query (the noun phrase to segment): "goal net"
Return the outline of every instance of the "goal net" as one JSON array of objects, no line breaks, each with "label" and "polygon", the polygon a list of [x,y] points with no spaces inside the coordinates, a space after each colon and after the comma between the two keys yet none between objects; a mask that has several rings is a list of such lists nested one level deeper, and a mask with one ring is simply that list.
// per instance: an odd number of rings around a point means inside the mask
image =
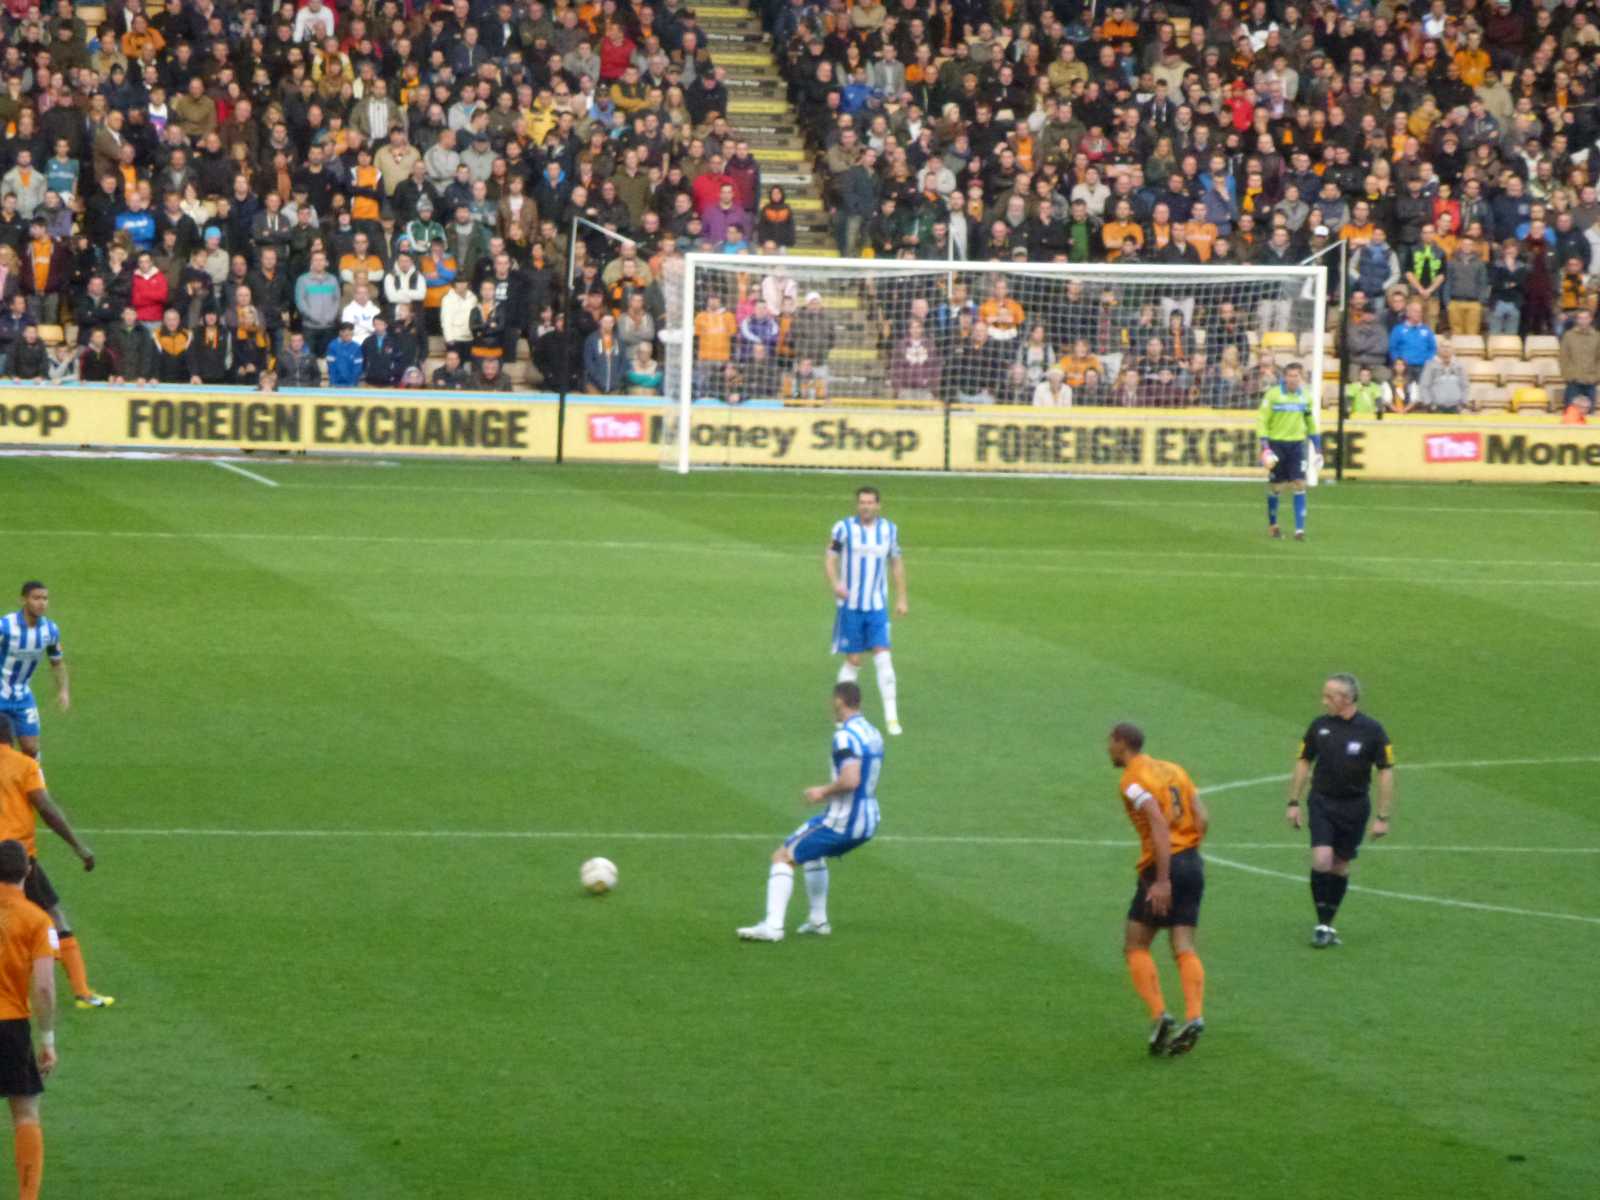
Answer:
[{"label": "goal net", "polygon": [[1311,394],[1332,405],[1335,385],[1325,381],[1326,274],[1320,266],[1280,267],[937,262],[691,253],[666,276],[665,390],[670,414],[659,431],[664,464],[684,472],[698,467],[748,466],[1112,472],[1132,474],[1253,475],[1259,471],[1252,430],[1254,410],[1289,362],[1301,362]]}]

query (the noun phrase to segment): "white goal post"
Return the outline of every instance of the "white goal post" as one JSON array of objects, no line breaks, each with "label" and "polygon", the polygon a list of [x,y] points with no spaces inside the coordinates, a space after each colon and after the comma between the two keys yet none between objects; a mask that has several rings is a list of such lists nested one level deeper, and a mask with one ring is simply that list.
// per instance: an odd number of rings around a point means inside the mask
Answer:
[{"label": "white goal post", "polygon": [[[1106,264],[847,259],[692,253],[670,262],[666,275],[664,464],[684,474],[696,467],[762,465],[1016,470],[1032,465],[1125,473],[1235,477],[1259,472],[1245,427],[1286,362],[1302,362],[1308,387],[1325,407],[1336,400],[1327,343],[1327,274],[1325,266]],[[1173,457],[1174,431],[1201,448]]]}]

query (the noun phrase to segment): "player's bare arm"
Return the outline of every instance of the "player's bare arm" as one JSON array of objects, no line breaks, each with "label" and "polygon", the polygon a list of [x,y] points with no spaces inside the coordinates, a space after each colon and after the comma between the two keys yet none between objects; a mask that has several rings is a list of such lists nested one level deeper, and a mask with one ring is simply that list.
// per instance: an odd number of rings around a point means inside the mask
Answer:
[{"label": "player's bare arm", "polygon": [[41,1075],[49,1075],[58,1061],[54,1033],[56,1009],[55,958],[46,956],[34,960],[32,965],[31,996],[31,1022],[39,1042],[36,1058]]},{"label": "player's bare arm", "polygon": [[805,789],[804,796],[809,803],[818,804],[825,803],[835,796],[853,794],[859,785],[861,766],[859,759],[847,759],[840,767],[837,778],[828,784]]},{"label": "player's bare arm", "polygon": [[1288,791],[1286,817],[1290,826],[1296,830],[1302,827],[1302,810],[1301,801],[1311,770],[1311,763],[1303,758],[1297,758],[1294,767]]},{"label": "player's bare arm", "polygon": [[906,574],[903,557],[894,557],[892,564],[892,568],[895,596],[895,613],[899,616],[905,616],[908,612],[908,598],[906,580]]},{"label": "player's bare arm", "polygon": [[1383,838],[1389,831],[1389,823],[1393,815],[1394,807],[1394,769],[1389,767],[1379,769],[1377,773],[1378,793],[1378,800],[1370,831],[1374,839]]},{"label": "player's bare arm", "polygon": [[70,846],[83,863],[86,871],[93,871],[95,864],[94,854],[77,836],[64,813],[51,799],[47,790],[39,789],[29,793],[28,800],[50,828]]},{"label": "player's bare arm", "polygon": [[1194,815],[1194,822],[1198,833],[1203,838],[1207,835],[1209,827],[1209,811],[1200,797],[1197,793],[1190,804]]},{"label": "player's bare arm", "polygon": [[64,658],[59,657],[49,660],[49,665],[55,677],[57,688],[57,701],[60,711],[65,712],[70,709],[70,693],[68,669]]},{"label": "player's bare arm", "polygon": [[1158,802],[1153,796],[1142,806],[1149,824],[1156,876],[1155,880],[1148,888],[1146,894],[1149,911],[1156,917],[1165,916],[1169,909],[1171,901],[1170,865],[1171,857],[1170,828]]},{"label": "player's bare arm", "polygon": [[839,552],[832,543],[825,549],[824,563],[825,575],[834,596],[841,600],[849,600],[849,591],[847,585],[840,579],[838,570]]}]

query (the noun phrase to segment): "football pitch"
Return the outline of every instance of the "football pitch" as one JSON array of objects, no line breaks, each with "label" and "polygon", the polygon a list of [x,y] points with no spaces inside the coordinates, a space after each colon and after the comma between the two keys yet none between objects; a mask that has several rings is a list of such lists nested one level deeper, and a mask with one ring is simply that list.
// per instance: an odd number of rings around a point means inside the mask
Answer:
[{"label": "football pitch", "polygon": [[[61,1013],[61,1067],[45,1099],[46,1195],[140,1198],[781,1197],[1592,1197],[1600,1193],[1594,1127],[1600,927],[1595,691],[1600,642],[1600,494],[1580,489],[1345,486],[1313,492],[1309,543],[1268,542],[1260,488],[1188,483],[709,473],[454,464],[210,463],[5,459],[4,587],[45,579],[73,672],[73,710],[61,715],[41,670],[44,760],[50,786],[100,858],[87,877],[48,831],[39,843],[112,1011]],[[821,572],[823,541],[860,481],[877,483],[906,548],[911,613],[893,626],[904,734],[887,747],[879,840],[834,865],[831,938],[742,945],[733,930],[761,917],[769,850],[808,814],[799,792],[826,777],[831,603]],[[1103,743],[1116,719],[1143,723],[1151,753],[1185,764],[1213,814],[1200,944],[1208,975],[1206,1037],[1188,1058],[1151,1061],[1120,947],[1136,852]],[[1394,834],[1362,851],[1334,951],[1313,952],[1304,838],[1283,824],[1284,781],[1326,672],[1356,672],[1400,760]],[[579,892],[578,864],[592,854],[617,861],[621,887],[603,900]],[[1182,1004],[1164,939],[1156,949],[1170,1006]],[[870,667],[865,713],[882,722]]]}]

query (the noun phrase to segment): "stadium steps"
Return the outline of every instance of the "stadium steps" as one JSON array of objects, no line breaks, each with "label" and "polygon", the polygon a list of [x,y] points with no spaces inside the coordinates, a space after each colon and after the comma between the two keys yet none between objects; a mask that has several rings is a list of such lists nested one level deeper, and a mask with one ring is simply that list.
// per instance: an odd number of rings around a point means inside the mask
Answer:
[{"label": "stadium steps", "polygon": [[782,186],[795,219],[796,254],[835,256],[829,223],[811,154],[799,131],[796,114],[788,102],[786,86],[773,53],[772,43],[757,17],[741,5],[696,6],[696,17],[716,65],[724,70],[729,102],[728,119],[740,136],[748,142],[762,172],[763,193],[772,185]]}]

